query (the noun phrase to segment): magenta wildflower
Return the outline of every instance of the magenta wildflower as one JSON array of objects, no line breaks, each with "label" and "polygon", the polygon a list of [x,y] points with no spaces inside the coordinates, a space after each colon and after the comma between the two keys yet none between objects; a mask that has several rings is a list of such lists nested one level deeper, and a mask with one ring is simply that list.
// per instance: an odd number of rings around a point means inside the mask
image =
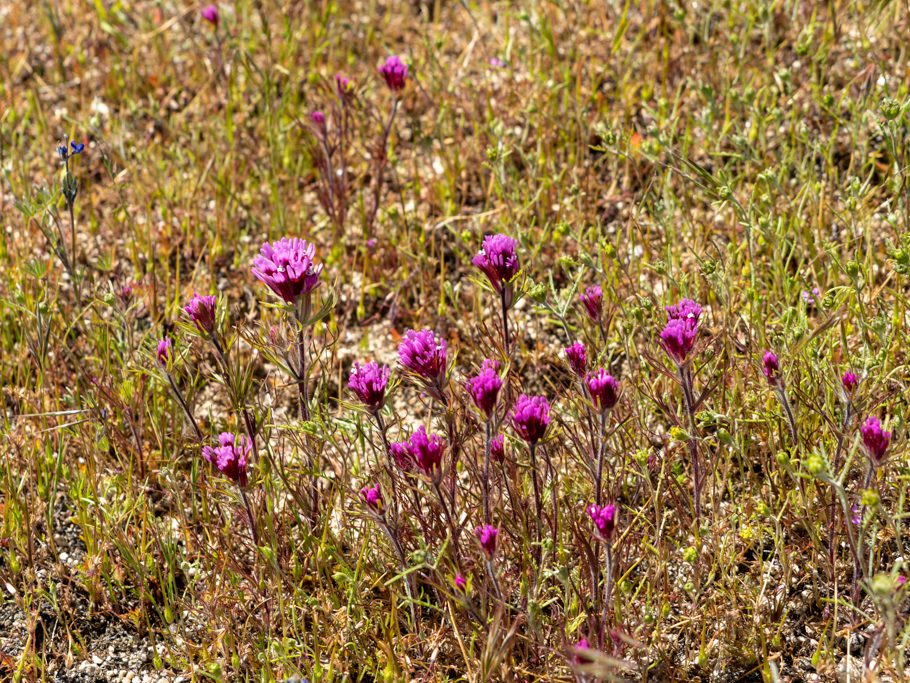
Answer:
[{"label": "magenta wildflower", "polygon": [[454,584],[457,589],[462,592],[465,592],[467,587],[467,579],[460,572],[455,575]]},{"label": "magenta wildflower", "polygon": [[134,292],[134,283],[130,281],[124,284],[116,290],[116,295],[121,304],[124,308],[128,306],[132,299]]},{"label": "magenta wildflower", "polygon": [[347,101],[352,93],[353,89],[351,84],[349,78],[340,73],[336,73],[335,78],[336,91],[339,97],[343,102]]},{"label": "magenta wildflower", "polygon": [[547,399],[543,396],[530,396],[522,394],[517,399],[512,410],[512,423],[517,433],[526,441],[533,446],[544,436],[550,423],[549,411],[550,407]]},{"label": "magenta wildflower", "polygon": [[389,445],[389,451],[392,458],[398,467],[404,472],[409,472],[413,471],[416,464],[412,456],[408,442],[394,442]]},{"label": "magenta wildflower", "polygon": [[660,333],[660,342],[666,352],[677,365],[684,365],[694,345],[698,332],[698,326],[689,319],[674,318],[670,320]]},{"label": "magenta wildflower", "polygon": [[601,412],[605,412],[613,408],[617,403],[619,396],[619,382],[612,375],[608,374],[603,367],[593,373],[588,375],[585,381],[588,390],[595,405]]},{"label": "magenta wildflower", "polygon": [[303,295],[309,294],[318,284],[323,264],[315,264],[315,245],[301,239],[285,237],[274,243],[264,243],[258,256],[254,260],[252,271],[253,275],[269,287],[288,304],[293,304]]},{"label": "magenta wildflower", "polygon": [[408,74],[408,68],[396,54],[387,58],[379,70],[380,74],[389,88],[395,93],[398,93],[404,89]]},{"label": "magenta wildflower", "polygon": [[809,305],[813,305],[817,303],[820,297],[820,291],[818,287],[814,287],[811,291],[803,291],[801,295],[804,302]]},{"label": "magenta wildflower", "polygon": [[379,484],[378,483],[371,487],[363,487],[359,493],[361,499],[366,506],[372,511],[376,513],[381,513],[384,503]]},{"label": "magenta wildflower", "polygon": [[864,447],[875,465],[880,465],[883,461],[890,443],[891,433],[883,429],[879,420],[874,417],[868,417],[860,430]]},{"label": "magenta wildflower", "polygon": [[476,528],[474,532],[478,538],[482,548],[489,560],[492,560],[495,554],[498,533],[498,529],[489,524],[485,524]]},{"label": "magenta wildflower", "polygon": [[172,359],[173,356],[172,341],[169,337],[165,336],[157,343],[157,358],[159,363],[163,366],[167,367]]},{"label": "magenta wildflower", "polygon": [[841,378],[841,382],[844,390],[848,398],[852,398],[858,385],[858,379],[856,374],[851,371],[845,371]]},{"label": "magenta wildflower", "polygon": [[202,18],[217,27],[219,23],[219,11],[217,5],[213,3],[204,7],[199,11]]},{"label": "magenta wildflower", "polygon": [[409,453],[415,464],[426,474],[433,476],[438,474],[446,444],[442,438],[435,434],[428,434],[422,424],[408,441]]},{"label": "magenta wildflower", "polygon": [[906,576],[902,575],[898,575],[896,578],[896,583],[898,588],[901,588],[906,584],[907,580]]},{"label": "magenta wildflower", "polygon": [[587,286],[584,292],[579,295],[579,299],[585,307],[588,317],[594,322],[600,322],[602,313],[603,293],[601,287],[597,285]]},{"label": "magenta wildflower", "polygon": [[762,361],[762,371],[771,387],[777,387],[780,383],[780,374],[779,361],[776,354],[769,350],[764,353]]},{"label": "magenta wildflower", "polygon": [[215,448],[208,446],[203,447],[202,452],[203,458],[215,466],[217,470],[240,486],[247,486],[247,457],[253,445],[243,436],[236,437],[230,433],[222,433],[219,437],[219,446]]},{"label": "magenta wildflower", "polygon": [[430,382],[434,382],[440,387],[444,384],[446,369],[446,342],[429,329],[425,329],[420,331],[408,330],[399,346],[399,356],[402,366]]},{"label": "magenta wildflower", "polygon": [[511,303],[511,289],[508,285],[514,278],[519,270],[519,263],[516,249],[518,244],[516,240],[504,234],[498,234],[488,235],[483,239],[481,251],[472,258],[472,263],[485,273],[494,289],[499,292],[506,288],[507,299],[506,306]]},{"label": "magenta wildflower", "polygon": [[319,110],[313,110],[310,115],[310,119],[316,128],[320,135],[324,135],[326,132],[326,118],[323,112]]},{"label": "magenta wildflower", "polygon": [[573,654],[574,652],[573,660],[575,664],[586,664],[592,662],[591,658],[585,655],[584,652],[590,650],[590,644],[586,638],[582,637],[573,645]]},{"label": "magenta wildflower", "polygon": [[502,434],[499,434],[491,439],[490,444],[490,456],[493,461],[497,462],[501,462],[505,459],[504,444],[504,438]]},{"label": "magenta wildflower", "polygon": [[503,379],[498,375],[499,364],[496,360],[485,359],[480,373],[468,380],[466,387],[476,406],[488,419],[495,408],[499,392],[503,385]]},{"label": "magenta wildflower", "polygon": [[565,353],[570,366],[573,372],[580,378],[585,376],[587,367],[586,349],[583,343],[577,342],[564,349]]},{"label": "magenta wildflower", "polygon": [[664,307],[668,315],[668,320],[690,320],[697,324],[699,321],[702,310],[701,306],[691,299],[685,298],[680,300],[677,304]]},{"label": "magenta wildflower", "polygon": [[593,521],[597,530],[598,535],[605,541],[610,541],[615,529],[617,514],[617,507],[613,504],[601,506],[593,504],[587,508],[587,512]]},{"label": "magenta wildflower", "polygon": [[213,295],[201,296],[194,292],[193,297],[184,308],[185,311],[196,325],[199,330],[205,333],[212,334],[215,328],[217,298]]},{"label": "magenta wildflower", "polygon": [[373,412],[380,410],[384,404],[387,385],[391,372],[388,366],[380,365],[375,362],[370,362],[362,366],[355,362],[349,376],[348,387],[367,408]]}]

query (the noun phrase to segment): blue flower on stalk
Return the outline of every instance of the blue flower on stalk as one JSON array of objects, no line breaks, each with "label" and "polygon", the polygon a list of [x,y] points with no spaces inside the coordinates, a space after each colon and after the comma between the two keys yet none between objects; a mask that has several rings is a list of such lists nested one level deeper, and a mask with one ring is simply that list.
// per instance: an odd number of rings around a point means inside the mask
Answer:
[{"label": "blue flower on stalk", "polygon": [[65,145],[59,146],[57,149],[58,154],[62,160],[66,161],[71,157],[81,154],[84,150],[85,144],[73,141],[69,144],[71,145],[71,150]]}]

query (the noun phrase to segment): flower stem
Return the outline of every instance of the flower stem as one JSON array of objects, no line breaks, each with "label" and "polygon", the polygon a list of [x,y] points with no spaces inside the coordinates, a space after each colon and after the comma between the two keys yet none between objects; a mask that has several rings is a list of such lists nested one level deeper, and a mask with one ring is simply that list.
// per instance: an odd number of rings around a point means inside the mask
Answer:
[{"label": "flower stem", "polygon": [[697,440],[695,436],[695,413],[693,391],[693,381],[690,368],[686,365],[681,365],[679,369],[680,379],[682,385],[690,433],[688,443],[693,474],[693,496],[695,520],[697,526],[700,522],[701,514],[701,474]]},{"label": "flower stem", "polygon": [[500,290],[500,295],[502,315],[505,351],[508,354],[510,346],[510,336],[508,322],[506,294],[506,285],[503,285]]},{"label": "flower stem", "polygon": [[482,486],[483,490],[484,519],[485,523],[490,524],[491,520],[489,489],[492,429],[491,418],[488,418],[485,427],[485,443],[484,466]]},{"label": "flower stem", "polygon": [[243,487],[239,487],[241,495],[247,514],[253,540],[256,547],[258,550],[259,542],[258,533],[255,520],[249,500]]},{"label": "flower stem", "polygon": [[787,418],[790,431],[794,446],[796,446],[798,442],[798,433],[794,415],[783,385],[780,385],[777,390],[778,396]]},{"label": "flower stem", "polygon": [[305,317],[308,313],[309,307],[309,296],[305,295],[296,309],[296,316],[298,324],[297,339],[298,362],[299,366],[298,371],[298,387],[300,395],[299,402],[299,415],[301,420],[305,421],[309,420],[308,396],[308,382],[306,362],[306,350]]},{"label": "flower stem", "polygon": [[[839,512],[837,508],[837,493],[833,489],[832,491],[828,529],[828,547],[829,563],[832,581],[836,573],[835,560],[835,534],[838,523]],[[836,477],[840,468],[840,461],[845,441],[845,434],[851,417],[852,407],[852,402],[848,401],[846,407],[841,431],[838,435],[836,449],[833,462],[833,475]]]},{"label": "flower stem", "polygon": [[390,480],[392,496],[392,512],[393,518],[397,520],[399,508],[396,474],[395,469],[396,466],[393,460],[386,433],[385,425],[379,409],[371,412],[374,415],[381,437],[382,442],[386,457],[384,461],[384,465]]},{"label": "flower stem", "polygon": [[170,372],[164,367],[164,373],[168,380],[171,390],[177,399],[195,432],[197,438],[201,441],[203,438],[201,431],[194,417],[181,393],[178,388]]},{"label": "flower stem", "polygon": [[492,582],[497,599],[501,602],[503,601],[503,595],[501,589],[492,560],[489,559],[485,562],[486,566],[487,572]]},{"label": "flower stem", "polygon": [[542,508],[541,497],[537,477],[536,441],[530,444],[530,453],[532,482],[535,501],[535,512],[536,542],[538,546],[537,554],[539,563],[540,557],[541,528]]},{"label": "flower stem", "polygon": [[606,630],[609,619],[611,600],[613,577],[612,543],[608,540],[605,544],[605,568],[604,566],[605,580],[603,614],[602,618],[604,632]]},{"label": "flower stem", "polygon": [[602,498],[602,482],[605,451],[605,438],[607,411],[602,411],[600,416],[598,440],[597,465],[595,488],[595,503],[600,506]]},{"label": "flower stem", "polygon": [[433,476],[433,484],[448,522],[450,531],[452,538],[456,558],[460,557],[460,550],[458,533],[454,517],[446,501],[440,485],[438,477]]}]

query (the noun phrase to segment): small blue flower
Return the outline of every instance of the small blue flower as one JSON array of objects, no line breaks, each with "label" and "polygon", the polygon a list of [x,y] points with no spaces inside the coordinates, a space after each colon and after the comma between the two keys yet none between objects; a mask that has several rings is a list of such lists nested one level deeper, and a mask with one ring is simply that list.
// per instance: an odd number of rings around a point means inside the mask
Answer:
[{"label": "small blue flower", "polygon": [[85,145],[82,143],[78,143],[72,140],[71,144],[72,150],[72,155],[76,155],[82,153]]},{"label": "small blue flower", "polygon": [[68,156],[68,150],[66,146],[65,145],[57,148],[58,153],[61,158],[61,159],[66,160]]}]

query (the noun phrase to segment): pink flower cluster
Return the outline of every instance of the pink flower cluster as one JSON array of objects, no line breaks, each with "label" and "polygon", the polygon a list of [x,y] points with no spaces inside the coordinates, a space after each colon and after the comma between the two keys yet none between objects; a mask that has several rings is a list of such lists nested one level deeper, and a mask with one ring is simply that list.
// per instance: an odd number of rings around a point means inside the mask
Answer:
[{"label": "pink flower cluster", "polygon": [[702,310],[699,304],[689,299],[682,299],[675,305],[666,307],[668,322],[660,334],[660,343],[676,365],[681,366],[685,365],[694,346],[699,330],[699,321]]},{"label": "pink flower cluster", "polygon": [[496,405],[499,392],[503,385],[503,379],[498,375],[499,364],[496,360],[485,359],[480,373],[467,381],[466,388],[478,409],[488,418],[492,415]]},{"label": "pink flower cluster", "polygon": [[315,263],[315,245],[301,239],[285,237],[274,243],[266,243],[262,245],[259,256],[255,258],[252,273],[288,304],[295,304],[301,296],[308,294],[318,285],[323,265]]},{"label": "pink flower cluster", "polygon": [[544,396],[531,396],[522,394],[517,399],[512,410],[512,424],[519,436],[533,446],[544,437],[550,422],[550,404]]},{"label": "pink flower cluster", "polygon": [[247,458],[251,450],[252,445],[243,435],[236,438],[234,434],[224,432],[219,437],[219,447],[204,446],[202,450],[202,457],[213,465],[217,470],[237,484],[242,487],[247,485],[248,478],[247,471]]},{"label": "pink flower cluster", "polygon": [[616,505],[610,504],[599,506],[595,504],[591,504],[587,509],[588,514],[594,523],[597,533],[602,540],[608,541],[612,538],[616,525],[618,511]]},{"label": "pink flower cluster", "polygon": [[348,387],[370,411],[375,412],[381,409],[385,401],[386,390],[391,371],[389,367],[372,362],[366,364],[362,366],[356,362],[349,376]]},{"label": "pink flower cluster", "polygon": [[420,425],[407,442],[399,442],[390,444],[390,452],[397,465],[404,471],[412,471],[415,467],[424,473],[435,478],[440,474],[440,468],[446,445],[446,441],[436,434],[428,434],[424,426]]}]

